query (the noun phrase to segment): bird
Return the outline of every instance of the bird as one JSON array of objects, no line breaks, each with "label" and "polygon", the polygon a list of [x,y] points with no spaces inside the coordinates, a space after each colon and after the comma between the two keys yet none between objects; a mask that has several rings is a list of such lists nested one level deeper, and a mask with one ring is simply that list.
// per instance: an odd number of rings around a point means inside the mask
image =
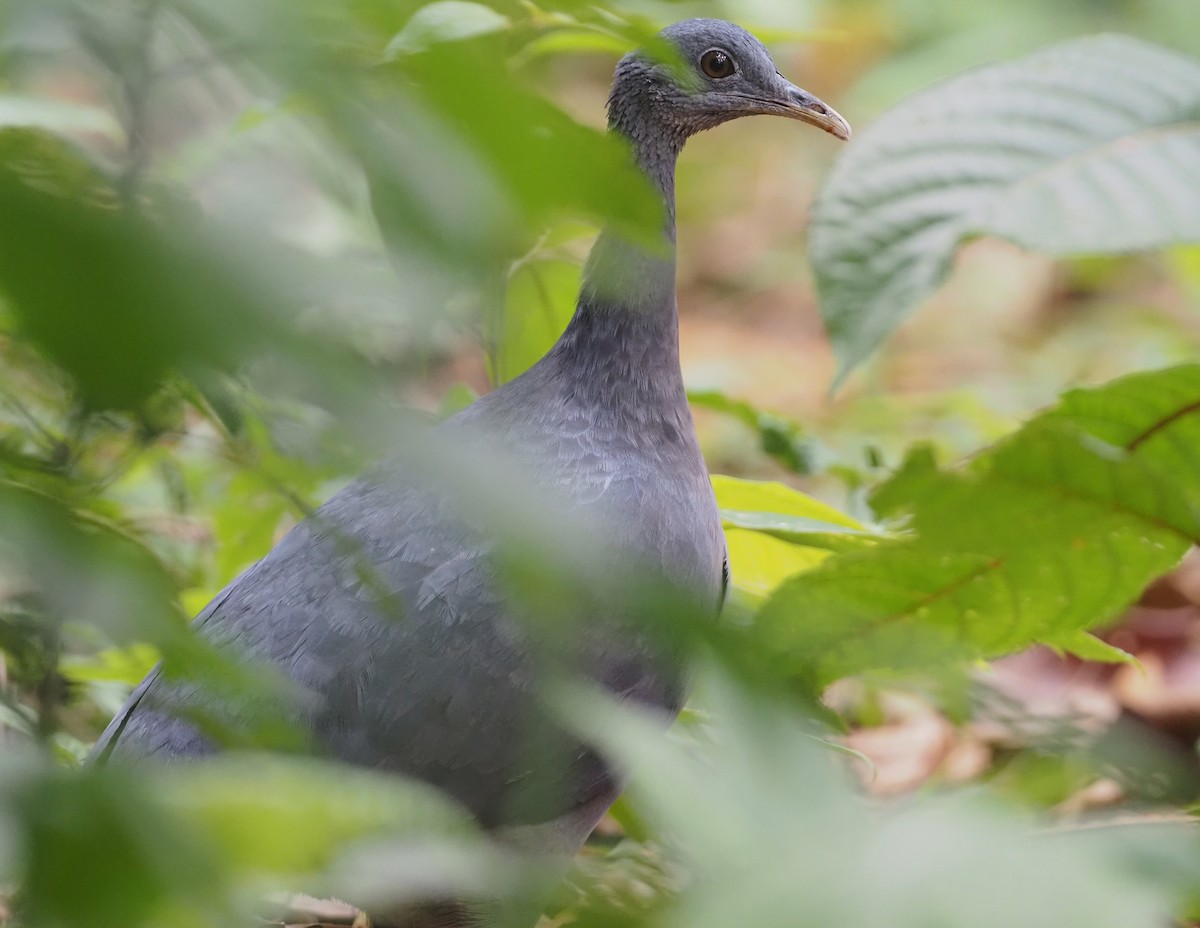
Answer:
[{"label": "bird", "polygon": [[[580,847],[620,792],[624,778],[557,722],[538,715],[534,647],[495,571],[495,546],[446,495],[385,464],[341,490],[214,598],[193,622],[197,635],[280,670],[305,695],[289,711],[317,754],[426,781],[456,799],[488,832],[532,825],[542,844],[568,856]],[[602,228],[585,262],[575,313],[560,338],[534,366],[435,427],[447,443],[505,448],[533,485],[552,489],[579,526],[597,526],[607,547],[690,593],[714,618],[721,610],[729,580],[728,558],[719,511],[688,406],[680,363],[676,290],[675,167],[688,137],[742,116],[775,115],[799,120],[846,140],[851,128],[834,109],[782,77],[764,44],[735,23],[695,18],[666,27],[659,35],[679,53],[675,63],[637,49],[618,61],[608,102],[608,130],[620,138],[662,202],[660,241],[647,243],[615,227]],[[131,763],[208,756],[219,746],[192,722],[190,709],[221,707],[220,696],[167,680],[157,667],[135,690],[92,750],[95,763]],[[590,615],[577,662],[583,675],[612,693],[674,716],[685,698],[686,676],[633,629]],[[371,570],[371,583],[347,566],[346,539]],[[381,600],[398,604],[400,619],[387,615]],[[443,911],[437,924],[461,924]]]}]

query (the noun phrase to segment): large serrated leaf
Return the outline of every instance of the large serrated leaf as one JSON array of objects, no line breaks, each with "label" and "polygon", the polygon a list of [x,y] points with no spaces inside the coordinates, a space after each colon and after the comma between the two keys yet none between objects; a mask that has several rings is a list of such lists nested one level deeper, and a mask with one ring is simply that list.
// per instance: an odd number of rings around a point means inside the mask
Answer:
[{"label": "large serrated leaf", "polygon": [[889,511],[910,511],[912,536],[833,558],[782,585],[758,616],[758,632],[793,660],[796,673],[818,684],[848,674],[883,668],[928,667],[945,660],[997,656],[1040,642],[1095,658],[1098,648],[1080,633],[1115,616],[1139,595],[1149,581],[1172,567],[1190,544],[1200,541],[1200,366],[1190,365],[1121,379],[1100,389],[1070,393],[1059,408],[1042,415],[961,470],[940,471],[928,463],[903,468],[879,496]]},{"label": "large serrated leaf", "polygon": [[1200,240],[1200,61],[1126,36],[1102,35],[1061,43],[1015,61],[979,69],[938,85],[897,106],[858,137],[832,173],[814,208],[811,250],[826,325],[839,359],[839,380],[871,354],[916,306],[943,281],[957,246],[971,236],[994,235],[1052,254],[1109,253],[1151,249],[1175,242]]}]

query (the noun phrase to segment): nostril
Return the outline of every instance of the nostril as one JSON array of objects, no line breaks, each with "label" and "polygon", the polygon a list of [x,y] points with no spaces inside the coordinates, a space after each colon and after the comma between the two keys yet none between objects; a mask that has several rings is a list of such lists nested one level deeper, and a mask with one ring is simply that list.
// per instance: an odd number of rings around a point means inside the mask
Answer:
[{"label": "nostril", "polygon": [[817,113],[823,115],[828,115],[829,111],[828,107],[818,101],[811,104],[811,109]]}]

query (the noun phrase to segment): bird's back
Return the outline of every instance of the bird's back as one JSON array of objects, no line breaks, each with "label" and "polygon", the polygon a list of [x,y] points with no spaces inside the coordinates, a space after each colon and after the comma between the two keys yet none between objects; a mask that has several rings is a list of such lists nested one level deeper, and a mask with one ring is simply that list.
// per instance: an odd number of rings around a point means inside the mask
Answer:
[{"label": "bird's back", "polygon": [[[488,533],[475,528],[450,493],[386,469],[341,491],[224,591],[197,618],[198,633],[253,659],[270,662],[300,687],[302,698],[291,703],[289,720],[312,739],[312,749],[357,764],[410,774],[437,785],[464,803],[486,825],[544,822],[598,798],[611,802],[617,788],[601,762],[542,713],[537,697],[539,641],[498,585]],[[440,428],[450,444],[475,452],[493,447],[515,456],[528,480],[565,502],[567,515],[584,531],[604,533],[601,546],[615,565],[637,561],[717,608],[721,588],[723,544],[716,508],[685,405],[670,412],[671,423],[642,423],[635,436],[627,424],[609,422],[560,383],[551,366],[543,365],[480,401]],[[675,711],[682,696],[678,666],[653,637],[622,626],[615,615],[570,615],[579,626],[566,658],[616,694]],[[153,673],[105,732],[96,751],[117,760],[198,755],[214,750],[180,711],[199,706],[237,721],[238,708],[194,687],[170,684]],[[615,592],[623,578],[609,576]]]}]

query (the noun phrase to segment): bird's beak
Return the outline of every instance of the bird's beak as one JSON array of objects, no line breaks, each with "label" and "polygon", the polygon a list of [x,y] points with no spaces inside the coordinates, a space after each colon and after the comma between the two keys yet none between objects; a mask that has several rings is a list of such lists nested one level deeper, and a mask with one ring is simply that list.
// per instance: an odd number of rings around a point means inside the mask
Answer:
[{"label": "bird's beak", "polygon": [[784,86],[779,98],[775,112],[780,115],[799,120],[819,128],[844,141],[850,139],[852,132],[850,125],[838,112],[810,93],[784,80]]}]

